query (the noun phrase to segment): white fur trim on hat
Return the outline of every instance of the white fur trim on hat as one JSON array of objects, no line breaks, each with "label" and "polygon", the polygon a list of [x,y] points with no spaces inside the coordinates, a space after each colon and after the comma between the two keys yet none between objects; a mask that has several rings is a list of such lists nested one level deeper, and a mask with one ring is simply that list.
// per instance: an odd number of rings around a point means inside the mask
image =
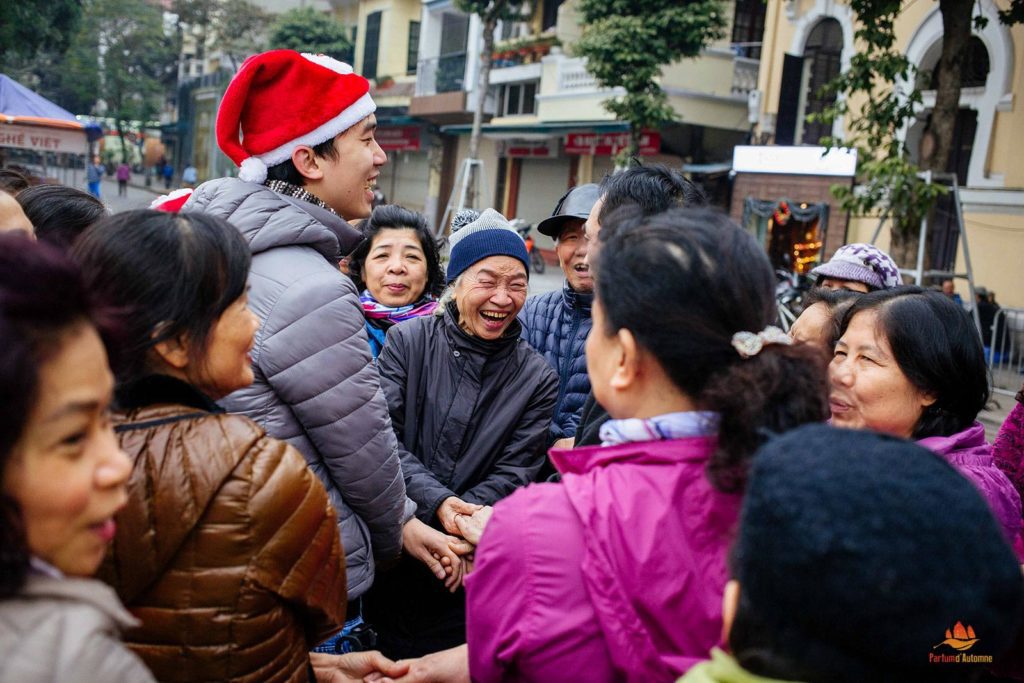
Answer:
[{"label": "white fur trim on hat", "polygon": [[250,157],[243,160],[239,168],[239,179],[248,182],[261,184],[266,180],[268,168],[267,164],[258,157]]},{"label": "white fur trim on hat", "polygon": [[301,53],[301,56],[310,61],[343,75],[353,73],[353,69],[350,65],[323,54]]},{"label": "white fur trim on hat", "polygon": [[374,112],[377,107],[367,92],[355,102],[332,119],[323,124],[312,131],[256,157],[268,167],[281,163],[290,158],[293,150],[299,145],[314,146],[329,140],[350,128]]}]

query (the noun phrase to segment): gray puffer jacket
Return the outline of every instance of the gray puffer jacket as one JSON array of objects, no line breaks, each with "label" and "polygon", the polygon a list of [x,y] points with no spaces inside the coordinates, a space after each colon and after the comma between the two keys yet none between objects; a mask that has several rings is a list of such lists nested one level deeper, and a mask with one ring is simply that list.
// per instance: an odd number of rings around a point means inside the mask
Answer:
[{"label": "gray puffer jacket", "polygon": [[295,445],[323,483],[337,512],[346,562],[349,600],[361,596],[373,583],[374,561],[395,558],[401,550],[401,526],[413,514],[413,504],[406,510],[405,486],[387,407],[369,351],[361,305],[354,284],[336,268],[341,253],[352,250],[360,235],[338,216],[309,202],[278,194],[261,185],[228,178],[206,182],[197,189],[182,210],[204,212],[225,218],[236,226],[249,243],[253,255],[250,279],[249,305],[262,321],[252,353],[255,383],[223,399],[225,409],[251,417],[271,435]]},{"label": "gray puffer jacket", "polygon": [[0,602],[0,680],[22,683],[73,681],[84,683],[146,683],[155,680],[140,659],[120,642],[120,632],[138,623],[124,608],[111,588],[96,580],[73,578],[58,579],[38,574],[30,574],[25,584],[17,594]]}]

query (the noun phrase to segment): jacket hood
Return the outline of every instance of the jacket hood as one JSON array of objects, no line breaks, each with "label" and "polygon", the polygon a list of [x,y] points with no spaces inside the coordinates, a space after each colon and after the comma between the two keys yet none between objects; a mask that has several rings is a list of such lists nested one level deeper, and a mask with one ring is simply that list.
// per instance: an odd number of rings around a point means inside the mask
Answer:
[{"label": "jacket hood", "polygon": [[107,585],[97,580],[68,577],[61,579],[34,574],[30,574],[19,594],[22,597],[67,601],[71,603],[87,603],[108,617],[118,629],[124,631],[141,623],[129,613],[122,604],[113,590]]},{"label": "jacket hood", "polygon": [[198,211],[215,215],[226,219],[237,227],[248,243],[254,255],[277,247],[302,245],[314,248],[328,260],[337,261],[356,247],[361,239],[360,233],[339,216],[312,203],[277,193],[262,185],[245,182],[235,178],[220,178],[200,185],[183,207],[183,211]]},{"label": "jacket hood", "polygon": [[[726,555],[738,517],[742,497],[715,491],[704,475],[705,466],[718,441],[711,436],[553,451],[549,455],[562,473],[566,494],[588,532],[583,568],[586,586],[612,658],[620,670],[630,672],[628,680],[674,680],[674,672],[687,670],[697,659],[680,656],[680,652],[706,652],[721,637],[721,595],[728,577]],[[665,576],[666,568],[678,567],[682,556],[690,569],[676,580],[650,581],[651,577]],[[664,625],[678,622],[678,614],[685,614],[692,627],[687,633],[666,635]]]}]

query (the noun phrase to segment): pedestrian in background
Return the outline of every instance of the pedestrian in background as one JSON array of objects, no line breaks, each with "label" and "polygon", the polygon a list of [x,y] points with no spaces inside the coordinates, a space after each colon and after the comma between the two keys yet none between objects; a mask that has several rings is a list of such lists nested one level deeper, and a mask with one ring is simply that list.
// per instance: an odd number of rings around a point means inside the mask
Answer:
[{"label": "pedestrian in background", "polygon": [[105,171],[104,167],[100,162],[100,157],[96,154],[90,163],[86,163],[86,180],[89,193],[98,199],[102,199],[101,194],[101,181]]},{"label": "pedestrian in background", "polygon": [[118,183],[118,196],[127,196],[127,192],[128,182],[131,176],[131,167],[126,161],[122,161],[117,167],[115,176]]}]

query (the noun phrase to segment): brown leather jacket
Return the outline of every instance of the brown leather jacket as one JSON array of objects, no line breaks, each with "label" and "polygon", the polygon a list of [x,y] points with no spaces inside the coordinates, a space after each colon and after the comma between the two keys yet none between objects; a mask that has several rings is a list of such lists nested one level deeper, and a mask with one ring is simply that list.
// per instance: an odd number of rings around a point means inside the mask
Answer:
[{"label": "brown leather jacket", "polygon": [[128,505],[117,517],[117,535],[98,577],[111,584],[142,626],[127,633],[125,640],[161,681],[307,681],[309,648],[338,630],[346,611],[345,569],[335,518],[324,489],[295,448],[268,437],[260,427],[246,417],[223,414],[212,401],[185,384],[165,377],[148,378],[117,392],[120,411],[113,416],[120,443],[133,462]]}]

